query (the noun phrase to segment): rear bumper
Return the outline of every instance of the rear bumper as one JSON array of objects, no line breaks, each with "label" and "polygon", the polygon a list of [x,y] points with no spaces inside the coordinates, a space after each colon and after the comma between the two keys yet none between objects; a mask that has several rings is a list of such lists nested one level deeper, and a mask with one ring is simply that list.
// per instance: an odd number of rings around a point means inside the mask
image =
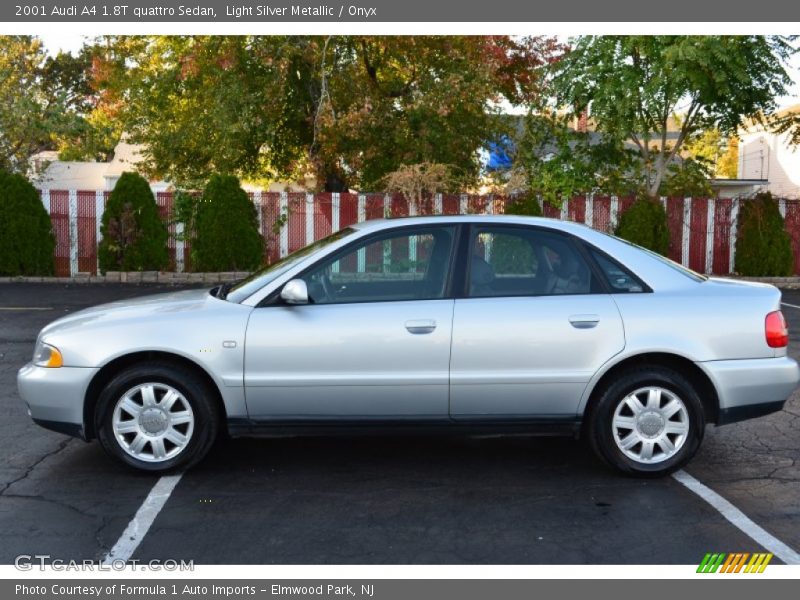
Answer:
[{"label": "rear bumper", "polygon": [[84,402],[88,385],[99,369],[93,368],[76,368],[72,367],[50,368],[38,367],[30,363],[18,370],[17,383],[20,396],[26,404],[30,416],[38,424],[46,428],[86,439],[84,423]]},{"label": "rear bumper", "polygon": [[761,359],[699,362],[698,366],[703,369],[710,378],[717,391],[719,402],[719,413],[717,421],[719,425],[756,417],[781,410],[783,405],[800,383],[800,368],[794,360],[788,357]]}]

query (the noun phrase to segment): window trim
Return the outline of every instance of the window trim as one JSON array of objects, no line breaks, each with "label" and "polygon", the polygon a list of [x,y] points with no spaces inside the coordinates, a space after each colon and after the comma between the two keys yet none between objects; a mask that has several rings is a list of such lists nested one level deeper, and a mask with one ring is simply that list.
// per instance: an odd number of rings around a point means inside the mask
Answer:
[{"label": "window trim", "polygon": [[[607,279],[600,268],[583,245],[585,241],[571,233],[543,226],[512,223],[470,223],[466,237],[466,251],[463,255],[462,267],[465,271],[463,284],[456,297],[461,299],[514,298],[533,298],[567,296],[585,296],[611,293]],[[596,292],[553,294],[526,294],[475,296],[469,294],[471,269],[468,259],[472,256],[475,241],[477,237],[476,230],[487,229],[500,230],[504,229],[548,234],[562,238],[565,243],[571,246],[584,261],[589,269],[597,279],[604,292]]]},{"label": "window trim", "polygon": [[[454,272],[457,268],[459,252],[464,225],[457,223],[428,223],[406,225],[394,228],[381,230],[369,235],[358,238],[316,261],[294,275],[291,279],[300,279],[316,268],[323,262],[335,262],[354,250],[388,238],[398,237],[405,231],[423,232],[426,230],[452,228],[454,232],[448,264],[448,269],[443,296],[439,298],[417,299],[365,300],[350,302],[332,302],[321,304],[308,303],[302,306],[329,306],[367,304],[371,303],[410,302],[449,300],[454,298],[453,289]],[[285,283],[279,286],[259,303],[255,308],[260,308],[272,306],[289,306],[281,301],[280,295]]]}]

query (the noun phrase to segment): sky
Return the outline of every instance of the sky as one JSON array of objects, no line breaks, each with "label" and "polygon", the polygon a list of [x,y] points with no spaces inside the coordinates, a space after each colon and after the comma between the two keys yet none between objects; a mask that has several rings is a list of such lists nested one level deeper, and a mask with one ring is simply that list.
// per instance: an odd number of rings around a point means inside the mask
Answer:
[{"label": "sky", "polygon": [[[79,50],[84,43],[85,37],[77,34],[63,34],[61,35],[49,34],[40,36],[48,53],[54,55],[61,51],[73,53]],[[793,82],[787,95],[778,99],[778,107],[783,108],[800,103],[800,53],[794,55],[787,69]]]}]

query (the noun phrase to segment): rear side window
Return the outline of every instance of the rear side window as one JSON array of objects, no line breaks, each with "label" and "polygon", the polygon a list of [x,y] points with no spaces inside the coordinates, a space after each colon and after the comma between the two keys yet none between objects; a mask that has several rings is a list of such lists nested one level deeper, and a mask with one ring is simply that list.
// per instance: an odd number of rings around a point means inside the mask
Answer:
[{"label": "rear side window", "polygon": [[612,293],[640,293],[646,291],[644,284],[624,267],[606,255],[590,247],[590,253],[604,274],[610,287]]},{"label": "rear side window", "polygon": [[541,296],[600,293],[604,290],[577,247],[565,236],[531,228],[501,226],[489,227],[477,227],[473,232],[470,258],[468,266],[468,297]]}]

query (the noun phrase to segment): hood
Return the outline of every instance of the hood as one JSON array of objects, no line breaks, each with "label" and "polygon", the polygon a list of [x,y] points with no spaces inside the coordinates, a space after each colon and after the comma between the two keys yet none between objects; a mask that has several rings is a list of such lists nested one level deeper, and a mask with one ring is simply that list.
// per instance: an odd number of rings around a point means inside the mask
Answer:
[{"label": "hood", "polygon": [[72,313],[54,321],[42,329],[40,337],[82,328],[89,325],[103,325],[118,321],[138,320],[147,317],[163,318],[184,313],[203,310],[210,304],[217,306],[221,303],[228,303],[210,295],[208,289],[199,289],[164,293],[106,303]]}]

